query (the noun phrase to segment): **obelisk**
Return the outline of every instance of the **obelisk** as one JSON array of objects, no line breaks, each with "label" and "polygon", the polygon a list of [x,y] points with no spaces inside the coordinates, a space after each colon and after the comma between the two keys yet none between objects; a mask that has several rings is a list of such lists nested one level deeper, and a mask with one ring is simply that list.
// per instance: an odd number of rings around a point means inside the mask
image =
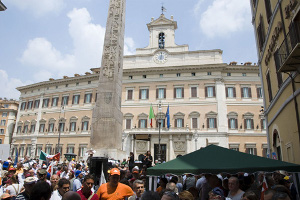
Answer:
[{"label": "obelisk", "polygon": [[96,105],[93,111],[92,128],[90,141],[92,149],[96,151],[95,156],[102,156],[122,160],[126,154],[122,151],[122,121],[121,102],[122,86],[123,64],[124,35],[125,27],[125,14],[126,0],[110,0],[104,43],[99,79],[97,100]]}]

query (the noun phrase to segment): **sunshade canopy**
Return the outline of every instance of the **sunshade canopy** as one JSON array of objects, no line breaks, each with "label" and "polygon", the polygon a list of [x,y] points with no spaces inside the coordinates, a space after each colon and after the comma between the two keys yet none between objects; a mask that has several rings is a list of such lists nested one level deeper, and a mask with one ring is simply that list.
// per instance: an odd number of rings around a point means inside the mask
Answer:
[{"label": "sunshade canopy", "polygon": [[175,159],[167,162],[147,169],[147,174],[150,175],[157,176],[168,173],[180,175],[186,173],[198,174],[205,173],[210,173],[215,174],[223,172],[231,173],[232,174],[240,172],[244,172],[251,173],[259,171],[272,172],[278,170],[284,170],[290,172],[300,172],[300,165],[295,164],[267,158],[257,156],[213,145],[210,145],[206,147]]}]

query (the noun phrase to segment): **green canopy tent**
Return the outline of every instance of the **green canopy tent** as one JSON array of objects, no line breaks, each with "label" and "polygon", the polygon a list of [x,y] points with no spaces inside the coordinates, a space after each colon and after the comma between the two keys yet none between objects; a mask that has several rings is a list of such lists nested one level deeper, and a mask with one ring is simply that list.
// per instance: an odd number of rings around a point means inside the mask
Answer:
[{"label": "green canopy tent", "polygon": [[232,150],[214,145],[210,145],[206,147],[175,159],[167,162],[147,169],[147,174],[151,176],[158,176],[169,173],[179,175],[186,173],[198,174],[205,173],[210,173],[215,174],[223,172],[231,173],[232,174],[240,172],[244,172],[251,173],[259,171],[272,172],[278,170],[284,170],[290,172],[300,172],[300,165],[290,163],[257,156]]}]

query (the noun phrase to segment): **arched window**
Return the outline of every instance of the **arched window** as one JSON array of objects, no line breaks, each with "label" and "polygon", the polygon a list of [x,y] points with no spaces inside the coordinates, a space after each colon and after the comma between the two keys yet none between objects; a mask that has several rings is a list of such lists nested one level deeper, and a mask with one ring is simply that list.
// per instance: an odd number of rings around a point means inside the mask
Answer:
[{"label": "arched window", "polygon": [[280,160],[282,160],[281,155],[281,148],[279,135],[277,130],[275,129],[273,132],[273,145],[274,151],[275,151],[277,155],[277,159]]},{"label": "arched window", "polygon": [[165,45],[165,35],[162,31],[160,34],[159,32],[159,40],[158,41],[159,49],[164,49]]}]

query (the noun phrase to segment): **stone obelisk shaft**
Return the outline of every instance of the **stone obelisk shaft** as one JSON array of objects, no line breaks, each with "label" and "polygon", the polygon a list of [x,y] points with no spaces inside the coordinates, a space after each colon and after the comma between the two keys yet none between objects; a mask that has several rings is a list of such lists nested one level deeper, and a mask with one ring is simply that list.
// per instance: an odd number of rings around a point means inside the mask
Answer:
[{"label": "stone obelisk shaft", "polygon": [[106,29],[100,73],[98,88],[98,93],[96,105],[93,111],[92,131],[90,140],[92,149],[96,150],[96,156],[104,156],[119,159],[118,152],[120,152],[122,147],[122,121],[121,102],[122,86],[123,64],[124,35],[125,25],[125,8],[126,0],[110,0]]}]

